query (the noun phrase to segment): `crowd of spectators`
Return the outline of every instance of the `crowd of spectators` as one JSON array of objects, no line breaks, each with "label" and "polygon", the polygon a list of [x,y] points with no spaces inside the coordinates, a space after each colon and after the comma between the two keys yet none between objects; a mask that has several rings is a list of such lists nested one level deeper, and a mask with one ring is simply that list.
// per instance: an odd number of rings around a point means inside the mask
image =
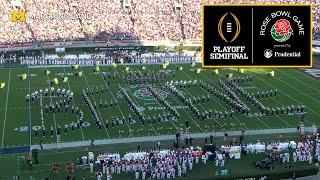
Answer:
[{"label": "crowd of spectators", "polygon": [[[310,4],[310,0],[152,0],[68,0],[64,1],[46,0],[34,0],[30,1],[14,0],[21,2],[21,7],[26,14],[26,21],[22,23],[12,22],[10,18],[10,14],[15,8],[9,0],[0,0],[0,26],[2,27],[0,31],[0,44],[8,43],[8,44],[28,42],[62,41],[77,40],[102,40],[106,41],[119,40],[147,40],[151,41],[168,40],[176,41],[189,40],[201,40],[201,18],[202,4],[219,4],[223,3],[238,4],[253,4],[257,3],[262,4]],[[320,1],[316,0],[312,0],[313,8],[314,38],[320,38]]]}]

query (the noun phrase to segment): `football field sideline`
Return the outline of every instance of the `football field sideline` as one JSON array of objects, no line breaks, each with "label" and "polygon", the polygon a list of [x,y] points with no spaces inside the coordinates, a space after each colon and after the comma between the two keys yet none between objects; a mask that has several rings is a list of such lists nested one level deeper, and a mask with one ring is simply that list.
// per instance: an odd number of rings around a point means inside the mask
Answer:
[{"label": "football field sideline", "polygon": [[[148,142],[152,142],[168,140],[173,140],[176,138],[174,134],[170,134],[172,135],[160,135],[152,136],[138,137],[114,139],[98,139],[94,141],[94,145],[99,145],[118,144],[129,143]],[[268,135],[283,134],[281,135],[287,134],[298,133],[297,129],[295,128],[282,128],[280,129],[270,129],[252,130],[248,130],[243,133],[247,136],[265,135],[270,134]],[[91,141],[79,141],[75,142],[71,142],[59,143],[59,145],[55,144],[56,143],[50,144],[43,144],[43,147],[45,150],[56,149],[57,147],[68,148],[80,147],[91,146]],[[215,137],[223,137],[225,132],[206,132],[204,133],[192,133],[191,132],[190,137],[195,138],[204,138],[208,137],[212,135]],[[231,137],[236,136],[240,136],[242,132],[240,131],[228,131],[228,136]],[[314,129],[313,127],[305,127],[305,132],[312,133],[313,133]],[[40,145],[31,145],[31,149],[35,148],[40,149]]]}]

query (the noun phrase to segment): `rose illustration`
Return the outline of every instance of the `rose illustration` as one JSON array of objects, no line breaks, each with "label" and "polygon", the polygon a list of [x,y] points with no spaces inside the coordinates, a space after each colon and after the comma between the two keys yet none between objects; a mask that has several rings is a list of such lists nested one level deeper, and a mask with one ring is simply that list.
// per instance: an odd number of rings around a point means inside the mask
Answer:
[{"label": "rose illustration", "polygon": [[293,30],[290,23],[287,19],[278,19],[275,24],[272,26],[271,30],[271,34],[274,39],[279,42],[283,42],[288,40],[293,33]]},{"label": "rose illustration", "polygon": [[290,22],[288,20],[284,19],[280,19],[279,21],[278,19],[274,26],[277,33],[281,34],[279,35],[284,35],[288,33],[291,28]]}]

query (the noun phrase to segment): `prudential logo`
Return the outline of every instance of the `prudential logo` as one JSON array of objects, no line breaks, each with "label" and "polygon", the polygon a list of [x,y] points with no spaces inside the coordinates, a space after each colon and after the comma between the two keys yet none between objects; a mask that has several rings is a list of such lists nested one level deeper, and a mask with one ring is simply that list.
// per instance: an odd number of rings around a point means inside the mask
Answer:
[{"label": "prudential logo", "polygon": [[273,53],[271,49],[266,49],[264,52],[264,56],[269,59],[270,58],[272,57]]}]

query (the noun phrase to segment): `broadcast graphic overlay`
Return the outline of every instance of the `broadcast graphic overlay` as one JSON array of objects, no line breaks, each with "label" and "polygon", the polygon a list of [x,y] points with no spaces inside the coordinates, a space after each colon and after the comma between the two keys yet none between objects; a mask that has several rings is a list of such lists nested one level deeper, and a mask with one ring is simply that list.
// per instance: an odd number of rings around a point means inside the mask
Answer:
[{"label": "broadcast graphic overlay", "polygon": [[312,22],[311,24],[312,16],[311,5],[204,5],[202,19],[203,27],[202,66],[206,67],[312,67]]}]

